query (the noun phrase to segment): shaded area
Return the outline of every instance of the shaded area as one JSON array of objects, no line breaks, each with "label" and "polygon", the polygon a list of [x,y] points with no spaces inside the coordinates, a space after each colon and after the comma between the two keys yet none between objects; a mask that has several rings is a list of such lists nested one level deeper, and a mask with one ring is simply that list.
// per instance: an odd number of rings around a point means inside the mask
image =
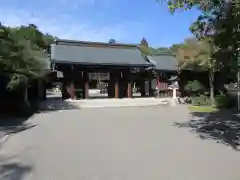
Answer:
[{"label": "shaded area", "polygon": [[52,97],[50,98],[49,98],[45,101],[41,103],[40,102],[39,108],[39,112],[45,112],[52,111],[65,110],[80,109],[79,105],[73,102],[66,101],[61,99],[62,98],[56,97]]},{"label": "shaded area", "polygon": [[37,112],[37,105],[32,104],[31,106],[24,106],[23,104],[22,113],[20,114],[14,114],[14,113],[3,116],[0,117],[0,140],[4,135],[9,134],[16,133],[24,131],[29,129],[35,127],[35,125],[27,122],[27,120]]},{"label": "shaded area", "polygon": [[15,125],[13,120],[9,120],[10,122],[11,123],[7,122],[4,122],[6,123],[1,122],[0,127],[0,131],[4,131],[6,134],[15,133],[21,132],[27,130],[36,126],[37,125],[33,125],[28,123],[17,124],[19,125],[16,124]]},{"label": "shaded area", "polygon": [[240,116],[235,114],[232,112],[225,110],[218,110],[220,111],[208,113],[192,112],[192,119],[189,121],[181,123],[175,123],[175,126],[187,128],[196,133],[202,139],[211,139],[216,140],[217,143],[223,143],[223,144],[231,146],[232,148],[236,150],[240,150],[239,148],[240,142]]},{"label": "shaded area", "polygon": [[[1,118],[0,121],[0,139],[4,136],[10,134],[18,133],[23,131],[28,130],[36,126],[36,125],[29,123],[25,122],[29,119],[27,118]],[[0,144],[0,148],[1,146],[3,144]]]},{"label": "shaded area", "polygon": [[26,166],[21,164],[15,163],[10,163],[8,164],[0,165],[0,179],[3,180],[20,180],[24,179],[24,177],[33,169],[29,166]]},{"label": "shaded area", "polygon": [[17,160],[19,156],[19,154],[8,157],[4,156],[0,156],[0,179],[3,180],[21,180],[25,179],[26,175],[30,173],[33,169],[33,167],[29,165],[24,164],[18,161]]}]

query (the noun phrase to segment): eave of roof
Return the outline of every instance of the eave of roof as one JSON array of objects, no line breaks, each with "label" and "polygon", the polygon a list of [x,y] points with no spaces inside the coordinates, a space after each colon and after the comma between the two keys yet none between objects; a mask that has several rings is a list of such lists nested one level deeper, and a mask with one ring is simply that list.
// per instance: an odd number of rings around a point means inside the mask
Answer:
[{"label": "eave of roof", "polygon": [[75,63],[68,61],[60,61],[52,59],[50,59],[51,64],[52,63],[61,64],[73,64],[77,65],[80,64],[78,65],[93,66],[113,66],[128,67],[153,67],[155,66],[151,63],[141,64],[135,64],[119,63],[103,63],[99,64],[93,63],[89,62],[91,63],[85,62],[73,62]]},{"label": "eave of roof", "polygon": [[50,61],[55,63],[68,64],[79,64],[93,66],[128,66],[135,67],[133,66],[140,67],[153,67],[154,65],[146,60],[141,54],[138,45],[132,44],[121,44],[117,43],[117,44],[95,42],[83,41],[61,40],[56,40],[54,44],[52,44],[51,49],[51,56]]},{"label": "eave of roof", "polygon": [[154,64],[156,68],[156,70],[171,71],[177,71],[178,69],[176,57],[174,54],[166,53],[158,53],[158,54],[151,56],[147,56],[147,58],[150,62]]}]

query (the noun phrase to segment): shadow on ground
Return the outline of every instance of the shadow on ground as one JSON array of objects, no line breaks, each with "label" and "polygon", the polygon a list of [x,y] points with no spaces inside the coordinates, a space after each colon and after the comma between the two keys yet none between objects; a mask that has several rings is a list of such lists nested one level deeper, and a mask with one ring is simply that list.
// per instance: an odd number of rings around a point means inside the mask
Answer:
[{"label": "shadow on ground", "polygon": [[239,151],[240,141],[240,116],[237,115],[229,111],[223,110],[218,110],[220,111],[210,113],[206,113],[192,112],[192,119],[186,122],[180,123],[175,123],[175,126],[183,128],[188,128],[192,131],[196,133],[201,139],[210,139],[214,140],[218,143],[221,143],[230,146],[234,149]]},{"label": "shadow on ground", "polygon": [[48,98],[45,102],[44,100],[41,104],[40,102],[39,108],[39,112],[45,112],[52,111],[65,110],[80,109],[79,105],[73,102],[65,101],[67,100],[62,100],[61,98],[57,97],[55,98]]},{"label": "shadow on ground", "polygon": [[[29,123],[27,123],[28,118],[0,118],[0,138],[6,135],[13,134],[28,130],[36,126],[36,125]],[[1,147],[2,143],[1,145],[0,143],[0,149]]]},{"label": "shadow on ground", "polygon": [[0,179],[3,180],[20,180],[24,179],[24,178],[32,169],[31,167],[23,165],[16,163],[10,163],[8,164],[0,165]]},{"label": "shadow on ground", "polygon": [[35,127],[35,125],[27,122],[27,120],[31,117],[36,113],[37,109],[35,106],[36,105],[33,105],[26,108],[27,107],[24,107],[18,110],[19,112],[12,111],[12,113],[9,113],[11,112],[11,108],[9,108],[8,113],[2,114],[1,112],[0,115],[0,140],[4,135],[8,134],[12,134],[24,131],[29,129]]},{"label": "shadow on ground", "polygon": [[14,160],[15,156],[11,157],[4,157],[6,158],[0,157],[0,179],[3,180],[23,180],[27,174],[31,172],[33,168],[32,167],[32,166],[22,164],[22,163],[15,161]]},{"label": "shadow on ground", "polygon": [[0,122],[0,131],[3,131],[7,133],[5,134],[12,133],[16,133],[21,132],[27,130],[36,126],[37,125],[30,124],[32,123],[27,123],[26,121],[27,119],[18,118],[14,119],[10,118],[12,119],[8,118],[10,119],[1,119]]}]

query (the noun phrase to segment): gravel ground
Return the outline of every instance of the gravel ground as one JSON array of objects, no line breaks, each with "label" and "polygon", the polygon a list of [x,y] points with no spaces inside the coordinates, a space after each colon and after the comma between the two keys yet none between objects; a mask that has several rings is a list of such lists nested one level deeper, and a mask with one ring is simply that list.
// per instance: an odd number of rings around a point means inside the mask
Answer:
[{"label": "gravel ground", "polygon": [[36,115],[28,122],[35,126],[29,129],[13,135],[4,145],[0,153],[0,179],[37,180],[240,180],[240,154],[229,147],[215,142],[211,140],[202,140],[196,137],[196,135],[185,128],[179,128],[173,125],[176,122],[182,122],[192,119],[185,106],[177,106],[175,107],[145,107],[94,109],[75,109],[63,111],[53,111]]}]

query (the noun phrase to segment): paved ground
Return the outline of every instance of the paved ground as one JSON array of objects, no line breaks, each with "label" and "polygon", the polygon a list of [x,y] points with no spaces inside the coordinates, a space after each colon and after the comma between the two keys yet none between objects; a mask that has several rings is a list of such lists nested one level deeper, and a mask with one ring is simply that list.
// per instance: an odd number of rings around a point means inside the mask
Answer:
[{"label": "paved ground", "polygon": [[2,130],[0,130],[0,139],[4,137],[3,136],[5,135],[5,132]]},{"label": "paved ground", "polygon": [[55,111],[39,114],[34,117],[28,122],[36,126],[29,129],[13,135],[4,145],[0,152],[0,179],[5,180],[91,180],[240,180],[240,154],[229,147],[209,140],[202,140],[197,137],[187,129],[173,126],[175,122],[182,122],[191,118],[184,106],[180,107],[156,107],[128,108],[84,109],[73,109],[65,111]]}]

